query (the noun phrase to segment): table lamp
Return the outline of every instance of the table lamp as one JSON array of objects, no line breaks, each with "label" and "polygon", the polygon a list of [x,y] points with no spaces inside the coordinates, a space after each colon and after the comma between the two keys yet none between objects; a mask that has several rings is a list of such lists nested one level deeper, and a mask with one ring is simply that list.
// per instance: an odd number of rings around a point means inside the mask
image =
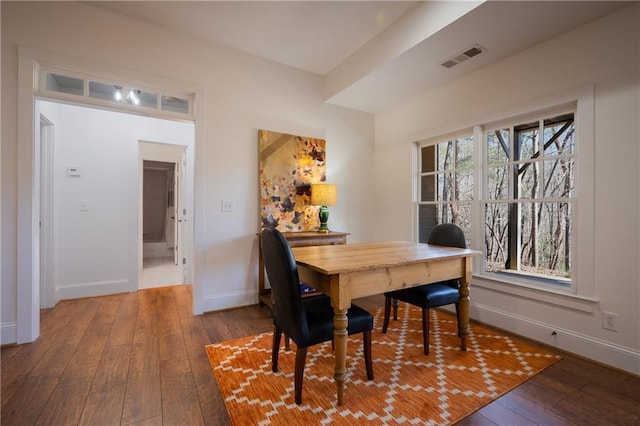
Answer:
[{"label": "table lamp", "polygon": [[337,195],[336,185],[324,183],[312,184],[311,189],[311,204],[319,206],[319,211],[320,227],[317,232],[326,233],[330,232],[327,225],[329,215],[327,206],[332,206],[336,205]]}]

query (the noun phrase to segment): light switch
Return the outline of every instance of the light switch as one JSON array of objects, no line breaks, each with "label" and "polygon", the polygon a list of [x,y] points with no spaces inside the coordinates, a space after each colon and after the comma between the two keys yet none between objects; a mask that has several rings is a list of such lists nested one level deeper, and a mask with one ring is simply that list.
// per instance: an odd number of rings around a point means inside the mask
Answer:
[{"label": "light switch", "polygon": [[88,210],[88,202],[85,200],[81,200],[80,203],[80,211],[83,212],[87,212]]},{"label": "light switch", "polygon": [[221,211],[224,212],[233,212],[234,208],[234,202],[229,200],[222,200],[221,205]]}]

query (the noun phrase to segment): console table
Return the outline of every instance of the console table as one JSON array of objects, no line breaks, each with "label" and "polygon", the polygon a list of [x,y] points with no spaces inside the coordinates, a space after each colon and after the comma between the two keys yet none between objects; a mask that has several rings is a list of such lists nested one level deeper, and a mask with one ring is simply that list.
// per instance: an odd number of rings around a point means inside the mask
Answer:
[{"label": "console table", "polygon": [[[307,232],[282,232],[291,247],[317,246],[326,245],[333,245],[346,244],[349,233],[331,231],[327,233],[322,233],[313,231]],[[259,306],[265,305],[272,309],[271,289],[265,287],[265,273],[261,242],[261,235],[258,233],[259,257],[258,283],[259,285]]]}]

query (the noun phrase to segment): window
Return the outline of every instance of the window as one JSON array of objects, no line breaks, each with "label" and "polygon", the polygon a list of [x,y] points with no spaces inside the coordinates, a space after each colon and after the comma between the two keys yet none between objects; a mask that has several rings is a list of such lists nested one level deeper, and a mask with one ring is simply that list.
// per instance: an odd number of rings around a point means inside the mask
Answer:
[{"label": "window", "polygon": [[189,116],[193,114],[192,107],[192,95],[185,95],[177,96],[144,89],[135,85],[118,82],[114,83],[100,80],[41,68],[40,79],[41,94],[45,93],[48,97],[68,99],[76,99],[81,96],[84,103],[96,104],[113,108],[122,108],[131,111],[139,110],[149,112],[159,112],[164,115],[177,116]]},{"label": "window", "polygon": [[54,73],[47,73],[45,81],[47,90],[56,91],[56,92],[65,93],[81,96],[83,95],[84,87],[84,82],[82,79]]},{"label": "window", "polygon": [[485,131],[485,170],[486,180],[483,204],[484,210],[484,272],[522,273],[550,284],[570,286],[572,265],[571,240],[573,208],[575,189],[575,150],[576,146],[574,112],[555,116],[547,117]]},{"label": "window", "polygon": [[189,101],[190,100],[173,96],[168,96],[162,95],[161,108],[164,111],[168,111],[186,114],[189,113]]},{"label": "window", "polygon": [[576,144],[575,109],[539,115],[495,125],[478,126],[471,135],[426,142],[419,145],[418,241],[425,243],[432,228],[438,223],[453,222],[462,227],[473,248],[483,251],[483,261],[477,272],[487,275],[500,276],[502,281],[508,276],[535,286],[551,286],[558,289],[572,287],[573,255],[572,235],[574,226],[576,183]]},{"label": "window", "polygon": [[440,142],[435,144],[420,147],[420,194],[418,208],[418,242],[426,242],[431,231],[436,224],[447,222],[455,223],[462,228],[469,239],[471,222],[471,202],[473,198],[474,178],[474,140],[473,135],[465,135]]}]

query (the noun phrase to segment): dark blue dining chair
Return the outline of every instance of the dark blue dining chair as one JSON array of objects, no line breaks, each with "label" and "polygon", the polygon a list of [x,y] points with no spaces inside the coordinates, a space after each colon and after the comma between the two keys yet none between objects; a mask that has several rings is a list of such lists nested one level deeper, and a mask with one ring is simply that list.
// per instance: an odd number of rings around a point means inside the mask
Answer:
[{"label": "dark blue dining chair", "polygon": [[[273,316],[274,328],[272,350],[272,372],[278,372],[278,359],[281,337],[283,333],[296,343],[296,352],[294,382],[295,402],[299,405],[302,401],[302,385],[307,352],[310,346],[333,340],[333,310],[330,299],[325,295],[310,297],[302,297],[297,267],[293,254],[287,241],[276,228],[265,228],[262,232],[261,244],[266,271],[271,286],[273,298]],[[353,304],[348,311],[348,335],[363,333],[363,348],[367,377],[370,381],[374,378],[371,354],[371,338],[373,326],[373,317],[370,313]]]},{"label": "dark blue dining chair", "polygon": [[[398,300],[422,308],[422,326],[424,354],[429,355],[429,309],[451,304],[455,304],[457,320],[459,324],[459,281],[456,279],[393,291],[385,293],[385,302],[384,319],[382,332],[386,333],[388,328],[391,308],[393,304],[393,318],[397,321]],[[435,226],[428,237],[428,244],[452,247],[467,248],[466,238],[461,228],[452,223],[443,223]]]}]

